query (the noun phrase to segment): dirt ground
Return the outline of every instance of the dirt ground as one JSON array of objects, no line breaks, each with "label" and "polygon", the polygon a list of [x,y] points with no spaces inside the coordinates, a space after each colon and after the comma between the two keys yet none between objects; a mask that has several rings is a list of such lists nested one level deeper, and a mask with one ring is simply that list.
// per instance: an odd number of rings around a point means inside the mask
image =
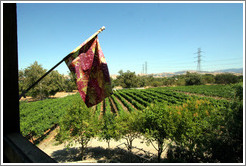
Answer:
[{"label": "dirt ground", "polygon": [[[72,92],[58,92],[54,95],[49,97],[52,98],[60,98],[65,97],[69,95],[75,94],[79,91],[75,90]],[[26,96],[26,98],[23,97],[19,100],[22,101],[34,101],[36,100],[29,96]]]},{"label": "dirt ground", "polygon": [[[95,138],[90,141],[86,150],[86,154],[84,159],[82,160],[81,156],[79,156],[79,149],[80,145],[75,143],[74,146],[68,149],[66,147],[66,143],[60,144],[55,140],[55,135],[57,134],[58,128],[57,128],[51,132],[47,137],[47,138],[37,145],[38,147],[52,158],[56,160],[57,162],[62,163],[133,163],[139,163],[155,161],[157,153],[156,149],[151,145],[147,146],[145,142],[142,138],[135,139],[133,142],[133,146],[138,148],[133,148],[132,152],[128,152],[125,145],[126,141],[125,140],[115,141],[114,140],[110,141],[110,149],[106,141],[100,141]],[[166,151],[163,151],[162,158],[166,157]],[[150,160],[152,156],[153,160]],[[156,147],[158,145],[154,144]]]}]

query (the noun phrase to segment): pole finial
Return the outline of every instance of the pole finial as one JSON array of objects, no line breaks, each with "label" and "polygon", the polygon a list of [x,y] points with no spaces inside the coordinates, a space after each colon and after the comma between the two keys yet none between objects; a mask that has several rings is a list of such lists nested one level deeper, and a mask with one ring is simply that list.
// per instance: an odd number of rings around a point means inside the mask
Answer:
[{"label": "pole finial", "polygon": [[105,31],[105,26],[104,26],[102,27],[101,27],[99,31],[102,32],[104,29]]}]

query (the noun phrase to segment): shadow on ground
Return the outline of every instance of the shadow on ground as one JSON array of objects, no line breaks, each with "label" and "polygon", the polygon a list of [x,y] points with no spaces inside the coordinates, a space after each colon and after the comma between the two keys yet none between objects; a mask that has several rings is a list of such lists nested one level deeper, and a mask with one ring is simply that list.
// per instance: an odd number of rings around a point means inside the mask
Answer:
[{"label": "shadow on ground", "polygon": [[[141,154],[139,155],[129,152],[123,149],[118,148],[112,149],[105,149],[101,147],[99,147],[91,148],[91,147],[86,149],[86,151],[84,159],[92,159],[96,161],[94,162],[101,163],[140,163],[147,162],[150,160],[145,160],[150,158],[150,156],[144,156],[147,159],[144,159],[141,156]],[[60,163],[67,162],[77,162],[82,161],[82,159],[80,153],[79,148],[64,148],[64,149],[56,151],[51,154],[51,157]]]}]

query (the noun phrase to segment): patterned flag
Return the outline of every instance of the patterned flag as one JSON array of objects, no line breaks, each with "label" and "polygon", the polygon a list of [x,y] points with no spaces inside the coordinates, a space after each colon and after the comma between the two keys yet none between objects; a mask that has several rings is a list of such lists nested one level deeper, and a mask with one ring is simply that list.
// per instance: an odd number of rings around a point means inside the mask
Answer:
[{"label": "patterned flag", "polygon": [[108,69],[106,61],[104,55],[100,46],[99,41],[97,35],[92,40],[86,41],[69,54],[69,57],[65,61],[70,71],[76,73],[76,79],[78,90],[87,107],[90,107],[99,103],[105,98],[111,95],[112,93],[111,83]]}]

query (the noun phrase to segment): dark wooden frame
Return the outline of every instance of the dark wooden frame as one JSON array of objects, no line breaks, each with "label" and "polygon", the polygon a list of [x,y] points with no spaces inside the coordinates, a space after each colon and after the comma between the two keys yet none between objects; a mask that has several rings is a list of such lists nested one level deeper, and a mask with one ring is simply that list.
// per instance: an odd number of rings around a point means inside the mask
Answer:
[{"label": "dark wooden frame", "polygon": [[17,30],[16,7],[16,3],[2,3],[3,7],[3,55],[3,80],[0,82],[3,83],[3,115],[3,136],[2,134],[3,142],[3,163],[24,163],[55,163],[56,161],[51,158],[45,153],[38,148],[21,135],[20,130],[19,105],[18,75],[18,63]]}]

